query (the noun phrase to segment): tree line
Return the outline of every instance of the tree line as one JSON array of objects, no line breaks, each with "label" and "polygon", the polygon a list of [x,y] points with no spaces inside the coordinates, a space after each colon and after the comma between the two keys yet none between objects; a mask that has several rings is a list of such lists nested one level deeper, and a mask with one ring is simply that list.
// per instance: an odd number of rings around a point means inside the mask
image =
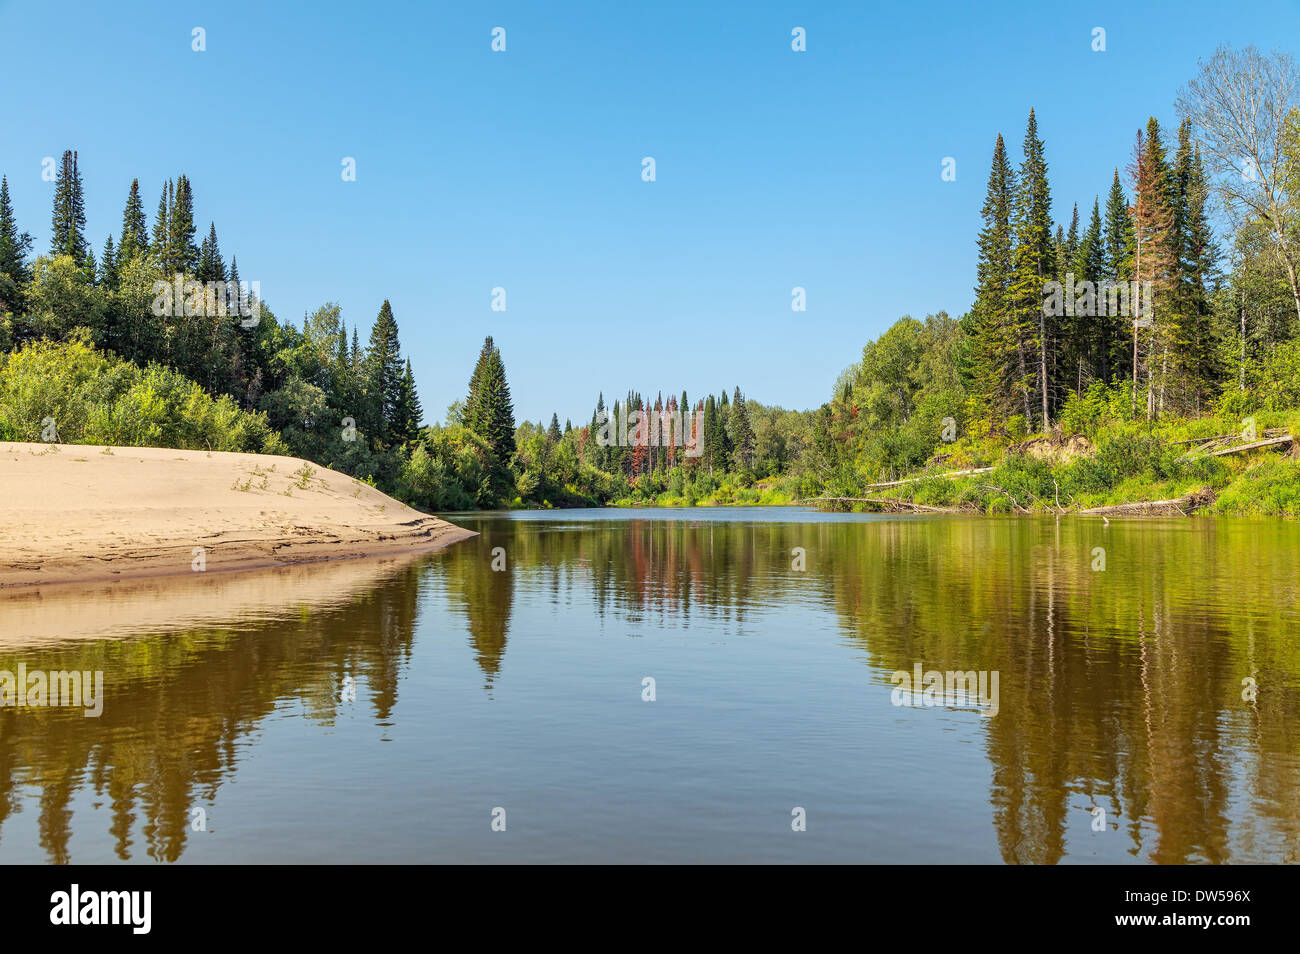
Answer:
[{"label": "tree line", "polygon": [[[150,229],[137,180],[128,189],[120,230],[95,256],[86,237],[84,194],[76,152],[65,152],[57,173],[48,253],[31,258],[34,241],[15,222],[6,178],[0,177],[0,349],[12,357],[32,347],[77,343],[142,368],[166,368],[253,420],[277,435],[290,452],[372,482],[415,505],[436,511],[520,504],[563,506],[615,502],[777,502],[820,495],[858,496],[863,489],[951,457],[992,457],[1029,435],[1086,430],[1105,422],[1144,422],[1300,408],[1300,87],[1292,56],[1224,47],[1202,64],[1179,96],[1177,124],[1150,117],[1134,134],[1131,154],[1109,165],[1109,183],[1056,219],[1047,148],[1031,108],[1017,162],[997,134],[979,223],[972,305],[964,315],[905,316],[865,347],[819,408],[802,412],[762,405],[736,387],[692,400],[685,391],[626,392],[608,404],[600,392],[588,422],[516,422],[504,358],[492,338],[486,338],[465,394],[440,421],[426,423],[390,303],[383,301],[364,346],[333,303],[305,316],[301,328],[276,319],[262,301],[257,322],[233,320],[221,307],[160,315],[151,307],[153,283],[179,275],[202,282],[241,282],[234,255],[227,265],[214,222],[198,242],[192,185],[184,174],[164,183]],[[0,419],[0,434],[31,435],[35,421]],[[45,353],[21,367],[51,366]],[[144,402],[128,389],[112,400]]]}]

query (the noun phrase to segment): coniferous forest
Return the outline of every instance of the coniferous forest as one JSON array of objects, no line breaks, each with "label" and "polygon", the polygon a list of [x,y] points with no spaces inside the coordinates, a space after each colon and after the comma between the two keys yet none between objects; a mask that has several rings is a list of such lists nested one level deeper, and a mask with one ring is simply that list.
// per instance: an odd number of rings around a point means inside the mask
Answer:
[{"label": "coniferous forest", "polygon": [[[1220,512],[1300,513],[1300,464],[1285,454],[1250,460],[1186,455],[1197,439],[1289,433],[1300,419],[1300,79],[1288,54],[1224,48],[1197,68],[1169,117],[1153,115],[1133,133],[1128,154],[1096,157],[1095,191],[1071,197],[1052,193],[1050,156],[1033,108],[1007,122],[1023,125],[1023,138],[992,131],[986,197],[972,232],[978,259],[967,313],[900,317],[831,383],[827,403],[806,412],[767,406],[732,383],[715,393],[690,395],[671,380],[644,391],[593,395],[594,406],[535,422],[515,420],[506,359],[489,336],[468,376],[465,397],[441,413],[422,407],[393,309],[383,300],[367,326],[328,302],[296,323],[278,318],[241,274],[232,245],[223,250],[214,218],[199,214],[201,193],[184,173],[161,184],[152,217],[140,181],[125,184],[121,223],[87,223],[79,156],[69,149],[58,164],[48,246],[42,248],[15,218],[5,178],[0,189],[0,439],[201,448],[295,454],[363,480],[431,512],[519,505],[770,503],[889,494],[916,504],[998,510],[1046,509],[1210,491]],[[913,475],[987,468],[978,479],[925,479],[889,489],[876,486]]]}]

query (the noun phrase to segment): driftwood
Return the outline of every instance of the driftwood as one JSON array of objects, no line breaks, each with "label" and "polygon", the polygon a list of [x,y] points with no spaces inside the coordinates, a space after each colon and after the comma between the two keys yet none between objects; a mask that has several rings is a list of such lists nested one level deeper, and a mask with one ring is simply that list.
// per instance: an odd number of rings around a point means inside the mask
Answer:
[{"label": "driftwood", "polygon": [[1216,496],[1214,492],[1208,488],[1177,498],[1153,501],[1141,501],[1084,509],[1077,512],[1081,515],[1155,515],[1177,513],[1186,516],[1188,512],[1201,508],[1213,502]]},{"label": "driftwood", "polygon": [[873,484],[865,485],[863,489],[881,489],[934,478],[953,478],[991,472],[995,467],[985,467],[934,474],[924,474],[898,480]]},{"label": "driftwood", "polygon": [[886,511],[900,513],[917,512],[954,513],[961,512],[959,508],[939,507],[918,504],[899,499],[890,498],[844,497],[818,497],[797,501],[798,504],[831,503],[867,503],[879,506]]}]

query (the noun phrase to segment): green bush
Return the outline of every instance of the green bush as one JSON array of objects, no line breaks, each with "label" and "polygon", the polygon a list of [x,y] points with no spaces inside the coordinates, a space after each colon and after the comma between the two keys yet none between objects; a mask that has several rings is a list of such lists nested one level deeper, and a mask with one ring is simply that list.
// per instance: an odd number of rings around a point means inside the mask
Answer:
[{"label": "green bush", "polygon": [[1070,393],[1059,415],[1059,423],[1067,434],[1084,434],[1092,438],[1103,426],[1126,420],[1131,415],[1131,397],[1122,385],[1116,384],[1108,386],[1098,381],[1091,384],[1083,394]]},{"label": "green bush", "polygon": [[56,343],[41,339],[11,354],[0,370],[0,420],[7,422],[1,432],[7,440],[42,441],[47,421],[53,420],[59,442],[74,444],[107,444],[287,454],[287,446],[269,425],[264,414],[243,412],[229,396],[212,397],[190,379],[159,365],[138,366],[109,353],[96,351],[82,335],[75,334],[67,341]]}]

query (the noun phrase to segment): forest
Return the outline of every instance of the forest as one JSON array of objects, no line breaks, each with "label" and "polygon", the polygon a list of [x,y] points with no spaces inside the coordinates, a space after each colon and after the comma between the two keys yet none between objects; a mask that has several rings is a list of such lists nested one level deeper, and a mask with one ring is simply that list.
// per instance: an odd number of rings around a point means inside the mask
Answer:
[{"label": "forest", "polygon": [[[1096,193],[1062,200],[1052,194],[1047,144],[1030,107],[1017,156],[997,132],[975,241],[978,262],[967,312],[901,318],[862,349],[815,410],[795,411],[763,404],[734,384],[694,397],[674,383],[595,399],[577,420],[516,421],[504,355],[488,337],[461,400],[427,420],[391,304],[383,300],[367,331],[328,302],[296,323],[278,318],[223,251],[214,221],[200,228],[193,185],[184,173],[163,183],[151,222],[138,179],[128,186],[120,225],[95,252],[88,235],[79,156],[69,149],[58,164],[47,249],[15,220],[7,177],[0,177],[0,439],[291,453],[366,481],[418,508],[436,512],[515,506],[766,504],[825,498],[861,500],[903,477],[926,476],[886,493],[922,505],[1015,511],[1209,491],[1219,512],[1300,514],[1300,463],[1276,452],[1239,458],[1188,456],[1186,445],[1239,432],[1286,433],[1300,421],[1300,87],[1291,55],[1224,47],[1199,66],[1178,97],[1174,120],[1152,116],[1133,133],[1130,153],[1098,161]],[[932,476],[956,470],[989,470],[977,480]]]}]

